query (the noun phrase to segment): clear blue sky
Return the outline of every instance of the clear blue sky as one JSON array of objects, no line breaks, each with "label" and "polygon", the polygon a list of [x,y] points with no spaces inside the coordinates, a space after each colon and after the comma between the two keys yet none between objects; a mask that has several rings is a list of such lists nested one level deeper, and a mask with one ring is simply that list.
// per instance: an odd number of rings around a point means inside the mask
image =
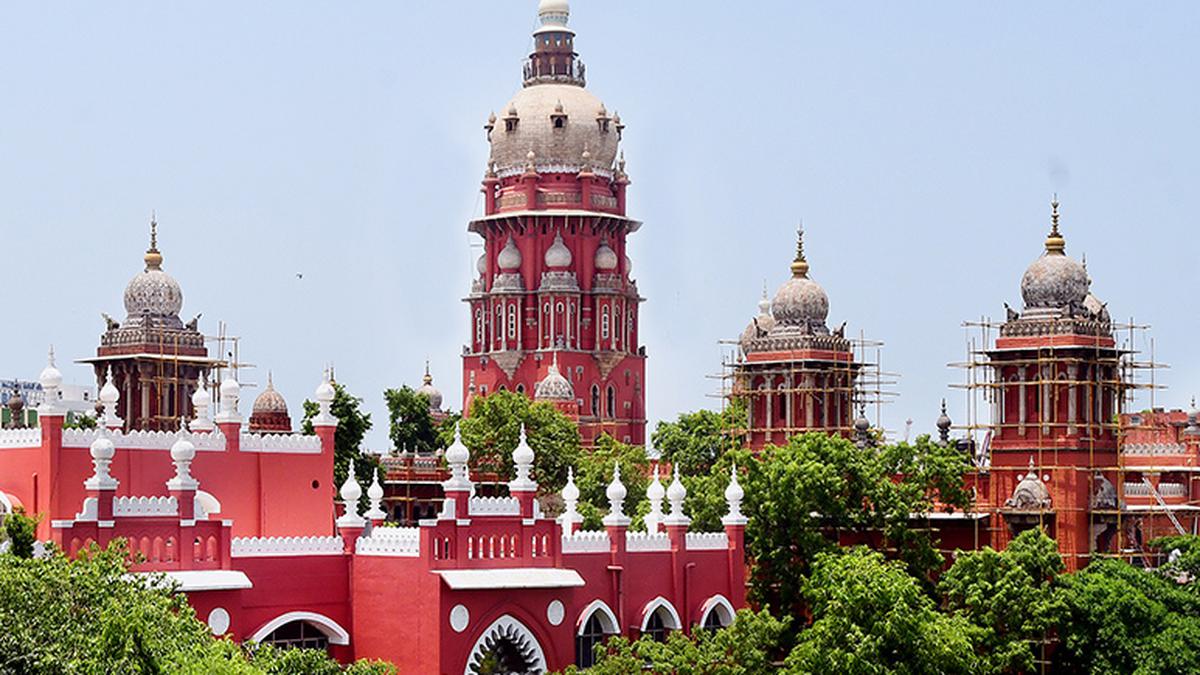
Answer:
[{"label": "clear blue sky", "polygon": [[[1193,306],[1198,250],[1192,236],[1200,206],[1200,40],[1200,6],[1193,2],[747,2],[574,0],[572,22],[593,90],[626,121],[632,214],[646,223],[630,244],[641,291],[651,419],[714,404],[721,338],[736,337],[753,313],[764,279],[773,290],[786,278],[796,224],[803,217],[812,272],[831,296],[830,323],[886,341],[884,366],[901,374],[898,400],[884,411],[887,427],[931,431],[940,398],[951,395],[952,415],[961,419],[961,396],[946,387],[961,376],[945,366],[964,357],[963,319],[1003,316],[1003,301],[1020,306],[1019,276],[1042,249],[1052,192],[1059,192],[1069,255],[1086,253],[1096,293],[1116,316],[1152,323],[1159,359],[1172,364],[1158,402],[1182,406],[1200,387],[1200,357],[1192,349],[1200,320]],[[426,357],[449,402],[459,402],[460,347],[469,333],[465,306],[474,257],[465,222],[481,209],[478,188],[488,153],[481,124],[517,90],[536,1],[451,2],[24,2],[0,6],[0,275],[4,280],[0,376],[36,377],[51,341],[65,360],[93,354],[102,326],[100,311],[123,317],[121,290],[141,265],[149,212],[157,209],[165,267],[185,288],[184,320],[201,311],[206,331],[222,319],[242,338],[243,358],[274,374],[295,415],[329,360],[376,417],[375,447],[387,442],[383,388],[418,381]],[[67,381],[88,382],[87,368],[70,366]]]}]

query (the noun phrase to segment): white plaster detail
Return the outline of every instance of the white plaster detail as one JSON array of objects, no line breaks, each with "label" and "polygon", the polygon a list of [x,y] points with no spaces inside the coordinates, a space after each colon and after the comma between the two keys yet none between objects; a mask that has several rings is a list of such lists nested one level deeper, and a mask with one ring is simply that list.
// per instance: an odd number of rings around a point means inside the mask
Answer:
[{"label": "white plaster detail", "polygon": [[220,636],[228,632],[230,624],[230,616],[227,610],[221,607],[215,607],[209,614],[206,621],[211,633],[215,636]]},{"label": "white plaster detail", "polygon": [[242,433],[240,443],[240,451],[248,452],[288,454],[319,454],[322,448],[320,437],[315,435],[291,434],[270,434]]},{"label": "white plaster detail", "polygon": [[607,531],[578,531],[573,534],[563,536],[561,548],[564,554],[577,553],[609,552],[611,545]]},{"label": "white plaster detail", "polygon": [[565,609],[561,600],[555,599],[548,604],[546,612],[547,619],[551,625],[557,626],[561,624],[565,617]]},{"label": "white plaster detail", "polygon": [[599,613],[603,630],[608,634],[615,634],[619,633],[619,624],[616,615],[608,605],[602,600],[598,598],[587,605],[580,614],[576,624],[576,636],[581,635],[588,621],[594,613]]},{"label": "white plaster detail", "polygon": [[358,512],[359,506],[358,502],[362,494],[362,490],[356,479],[353,459],[348,464],[347,476],[339,491],[344,508],[344,514],[335,521],[338,528],[359,528],[364,527],[366,522]]},{"label": "white plaster detail", "polygon": [[261,557],[329,555],[339,555],[343,553],[343,539],[339,536],[311,536],[307,537],[243,537],[233,538],[231,542],[231,557]]},{"label": "white plaster detail", "polygon": [[209,515],[220,514],[222,509],[220,501],[212,494],[202,490],[197,490],[194,499],[194,514],[196,519],[201,520],[207,519]]},{"label": "white plaster detail", "polygon": [[636,532],[626,531],[626,549],[631,552],[669,551],[671,544],[669,537],[665,532],[660,533]]},{"label": "white plaster detail", "polygon": [[420,553],[420,529],[415,527],[399,528],[376,527],[372,529],[370,536],[361,537],[357,540],[355,549],[358,555],[400,557],[418,557]]},{"label": "white plaster detail", "polygon": [[177,500],[170,496],[120,496],[113,499],[113,517],[138,517],[171,516],[178,515],[178,507]]},{"label": "white plaster detail", "polygon": [[[62,443],[64,448],[89,448],[94,441],[105,434],[114,443],[118,450],[134,449],[155,450],[169,450],[179,438],[178,432],[168,431],[136,431],[123,432],[119,430],[87,429],[63,429]],[[219,430],[207,433],[192,433],[188,437],[198,451],[224,451],[226,447],[225,438]],[[35,445],[40,445],[40,433],[39,439]]]},{"label": "white plaster detail", "polygon": [[[75,520],[89,522],[98,520],[98,506],[97,499],[93,497],[86,497],[83,502],[81,511],[75,515]],[[64,521],[69,523],[72,521]]]},{"label": "white plaster detail", "polygon": [[33,448],[40,447],[42,442],[41,429],[38,427],[31,428],[9,429],[0,430],[0,448]]},{"label": "white plaster detail", "polygon": [[672,630],[680,630],[682,626],[682,622],[678,613],[672,604],[662,596],[658,596],[645,605],[642,612],[642,619],[640,625],[640,631],[645,633],[649,621],[652,615],[660,609],[665,616],[663,623],[666,628]]},{"label": "white plaster detail", "polygon": [[559,522],[565,532],[570,532],[573,523],[578,523],[582,521],[582,516],[578,513],[577,508],[580,493],[573,477],[573,467],[568,467],[568,480],[563,489],[561,494],[564,502],[564,509],[559,518]]},{"label": "white plaster detail", "polygon": [[332,645],[348,645],[350,641],[349,633],[333,619],[318,613],[306,611],[293,611],[281,615],[271,620],[254,632],[249,641],[260,642],[278,628],[294,621],[304,621],[321,631]]},{"label": "white plaster detail", "polygon": [[726,627],[732,624],[735,619],[736,613],[732,605],[726,597],[720,594],[717,594],[706,600],[701,607],[701,614],[699,622],[699,626],[704,626],[710,615],[715,612],[719,619],[722,627]]},{"label": "white plaster detail", "polygon": [[520,516],[520,502],[514,497],[470,497],[468,504],[468,515],[473,516]]},{"label": "white plaster detail", "polygon": [[609,513],[601,520],[605,526],[622,527],[627,527],[631,519],[623,513],[623,502],[627,494],[627,490],[621,481],[619,463],[614,462],[614,471],[612,480],[606,489],[606,495],[609,501]]},{"label": "white plaster detail", "polygon": [[470,616],[468,608],[461,604],[453,606],[449,614],[449,623],[451,627],[455,632],[460,633],[464,631],[469,626]]},{"label": "white plaster detail", "polygon": [[478,665],[488,642],[503,638],[526,645],[531,648],[531,657],[533,662],[531,672],[538,673],[544,672],[547,668],[544,651],[531,631],[519,621],[510,615],[504,615],[495,621],[483,631],[469,653],[464,671],[465,675],[472,675],[472,664]]},{"label": "white plaster detail", "polygon": [[728,535],[724,532],[687,532],[685,538],[685,546],[686,550],[726,550],[728,547]]}]

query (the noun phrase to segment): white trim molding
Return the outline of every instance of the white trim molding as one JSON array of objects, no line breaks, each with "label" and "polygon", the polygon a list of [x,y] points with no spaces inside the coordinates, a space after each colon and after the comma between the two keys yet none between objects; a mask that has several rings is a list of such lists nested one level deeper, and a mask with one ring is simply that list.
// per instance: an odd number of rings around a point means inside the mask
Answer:
[{"label": "white trim molding", "polygon": [[277,629],[282,626],[295,621],[304,621],[312,625],[326,635],[330,644],[335,645],[348,645],[350,641],[349,633],[335,621],[324,615],[318,613],[306,611],[293,611],[281,615],[269,621],[261,627],[250,637],[248,641],[260,642]]},{"label": "white trim molding", "polygon": [[603,629],[606,634],[620,634],[619,623],[615,614],[607,604],[601,599],[597,598],[587,605],[580,614],[576,623],[576,636],[582,635],[583,630],[587,622],[593,614],[598,612],[601,616],[601,622],[603,625]]},{"label": "white trim molding", "polygon": [[483,650],[489,638],[501,637],[522,642],[531,647],[533,663],[530,672],[541,673],[547,671],[547,665],[543,649],[536,637],[528,627],[510,615],[505,614],[496,620],[481,632],[470,651],[464,669],[464,675],[474,675],[471,666],[473,662],[481,659],[483,655]]},{"label": "white trim molding", "polygon": [[677,611],[671,603],[662,596],[658,596],[646,604],[642,612],[642,618],[640,626],[640,632],[645,632],[650,618],[658,609],[665,609],[673,626],[664,621],[665,628],[672,630],[682,630],[682,622]]},{"label": "white trim molding", "polygon": [[722,626],[726,627],[732,624],[735,619],[736,613],[732,605],[726,597],[720,594],[716,594],[704,602],[701,607],[701,613],[699,625],[703,627],[709,615],[715,611],[723,619]]}]

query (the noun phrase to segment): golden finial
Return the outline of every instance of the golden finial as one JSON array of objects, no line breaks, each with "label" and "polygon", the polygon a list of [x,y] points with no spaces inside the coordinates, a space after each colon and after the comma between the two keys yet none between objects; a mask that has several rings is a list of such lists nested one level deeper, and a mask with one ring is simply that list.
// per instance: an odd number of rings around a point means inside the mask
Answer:
[{"label": "golden finial", "polygon": [[1065,240],[1059,230],[1059,203],[1056,192],[1051,202],[1052,210],[1052,229],[1045,242],[1045,248],[1047,253],[1056,254],[1063,254],[1065,250]]},{"label": "golden finial", "polygon": [[147,271],[160,269],[163,257],[157,248],[157,225],[155,212],[153,210],[150,225],[150,246],[146,252],[144,259]]},{"label": "golden finial", "polygon": [[423,383],[426,385],[432,384],[432,377],[430,373],[429,362],[428,358],[425,362],[425,371],[423,379]]},{"label": "golden finial", "polygon": [[804,231],[802,222],[797,231],[797,243],[796,256],[790,267],[794,277],[806,277],[809,267],[805,256],[803,244],[803,237]]}]

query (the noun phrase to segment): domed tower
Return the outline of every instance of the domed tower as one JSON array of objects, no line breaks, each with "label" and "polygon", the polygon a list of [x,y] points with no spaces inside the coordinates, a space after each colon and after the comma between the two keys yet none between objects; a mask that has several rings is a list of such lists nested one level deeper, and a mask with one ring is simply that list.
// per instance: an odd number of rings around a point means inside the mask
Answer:
[{"label": "domed tower", "polygon": [[819,283],[809,277],[809,266],[803,248],[803,230],[798,235],[796,256],[790,267],[791,276],[777,291],[773,300],[768,300],[764,289],[758,316],[751,320],[739,340],[739,357],[734,366],[732,398],[746,403],[748,417],[747,444],[757,450],[768,444],[785,442],[789,436],[808,431],[823,431],[848,437],[854,432],[852,425],[855,385],[861,365],[855,361],[851,342],[844,337],[844,327],[831,332],[826,324],[829,308],[828,296]]},{"label": "domed tower", "polygon": [[120,393],[116,415],[124,420],[127,430],[177,430],[181,417],[192,418],[191,397],[197,381],[222,362],[209,358],[204,337],[198,329],[199,314],[186,324],[180,318],[184,295],[178,282],[163,269],[163,256],[157,248],[157,222],[151,218],[150,245],[143,257],[145,268],[130,280],[124,292],[125,319],[121,323],[104,314],[106,325],[96,356],[81,362],[94,364],[98,387],[103,386],[110,366],[115,385]]},{"label": "domed tower", "polygon": [[[1095,541],[1090,541],[1089,500],[1097,471],[1117,466],[1117,417],[1127,385],[1121,371],[1122,352],[1116,347],[1111,319],[1105,306],[1090,291],[1091,280],[1084,265],[1065,254],[1065,239],[1059,231],[1059,203],[1052,201],[1051,230],[1044,244],[1044,253],[1025,270],[1020,287],[1025,306],[1020,313],[1010,308],[995,343],[986,353],[991,374],[992,426],[990,448],[992,503],[1009,503],[1002,539],[1036,523],[1055,536],[1071,570],[1085,563],[1089,551],[1097,550]],[[1034,515],[1014,506],[1021,479],[1029,483],[1037,474],[1050,491]],[[1041,471],[1030,471],[1031,462]],[[1117,480],[1114,473],[1105,480]]]},{"label": "domed tower", "polygon": [[618,147],[625,125],[586,86],[585,69],[575,50],[575,32],[568,27],[569,9],[566,0],[543,0],[538,7],[539,27],[533,32],[534,48],[525,65],[523,88],[484,124],[491,152],[483,183],[484,215],[469,224],[469,230],[483,237],[483,250],[468,299],[471,316],[471,340],[464,350],[463,401],[473,377],[478,397],[504,389],[532,396],[553,362],[574,393],[574,401],[555,403],[577,414],[585,443],[605,432],[628,443],[644,443],[644,353],[638,338],[639,296],[626,246],[627,236],[641,225],[626,216],[626,191],[629,181]]},{"label": "domed tower", "polygon": [[430,372],[429,364],[427,360],[421,387],[416,388],[416,393],[426,396],[428,403],[428,409],[430,414],[434,421],[439,423],[446,419],[448,415],[442,407],[443,403],[443,396],[439,389],[433,385],[433,378]]},{"label": "domed tower", "polygon": [[252,413],[249,419],[249,431],[253,433],[289,433],[293,430],[286,400],[273,386],[273,378],[269,372],[267,388],[257,396],[253,404]]}]

